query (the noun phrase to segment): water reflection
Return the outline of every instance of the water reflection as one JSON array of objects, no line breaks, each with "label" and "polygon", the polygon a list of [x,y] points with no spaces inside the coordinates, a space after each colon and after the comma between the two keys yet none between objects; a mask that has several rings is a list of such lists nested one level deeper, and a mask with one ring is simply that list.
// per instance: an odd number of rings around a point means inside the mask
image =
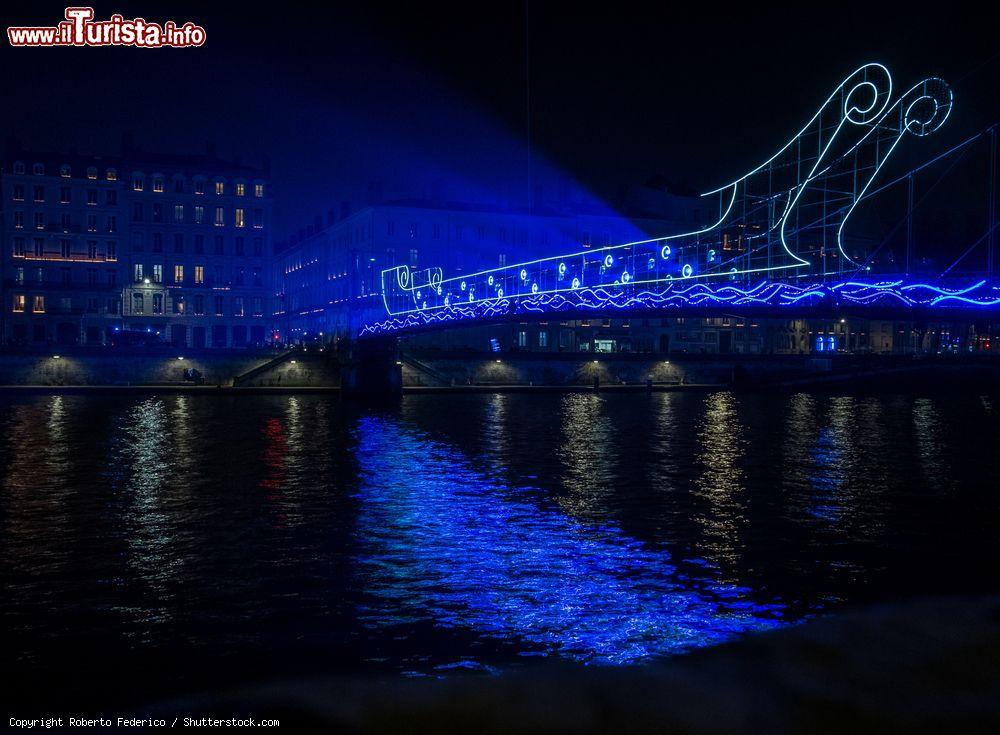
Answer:
[{"label": "water reflection", "polygon": [[[388,419],[364,417],[357,428],[357,455],[362,478],[358,499],[357,540],[362,552],[357,560],[371,598],[360,614],[369,625],[403,629],[425,620],[442,627],[463,627],[484,636],[533,645],[540,651],[587,662],[623,664],[724,640],[742,632],[775,626],[782,612],[778,606],[754,604],[747,589],[679,576],[666,553],[649,549],[611,524],[586,524],[542,506],[526,491],[493,482],[474,469],[457,449],[433,441]],[[595,424],[590,406],[577,406],[582,412],[578,429]]]},{"label": "water reflection", "polygon": [[731,564],[736,561],[742,545],[739,536],[740,528],[746,521],[746,485],[744,477],[745,442],[734,395],[728,392],[719,392],[710,395],[706,400],[705,412],[698,433],[701,450],[699,459],[702,469],[696,480],[696,494],[707,503],[708,508],[698,513],[697,519],[704,529],[705,540],[699,545],[710,560]]},{"label": "water reflection", "polygon": [[563,486],[567,492],[560,500],[560,504],[571,514],[581,517],[591,517],[600,516],[604,501],[615,492],[615,450],[610,419],[603,413],[606,399],[602,396],[591,394],[569,394],[562,399],[562,440],[557,455],[564,468]]}]

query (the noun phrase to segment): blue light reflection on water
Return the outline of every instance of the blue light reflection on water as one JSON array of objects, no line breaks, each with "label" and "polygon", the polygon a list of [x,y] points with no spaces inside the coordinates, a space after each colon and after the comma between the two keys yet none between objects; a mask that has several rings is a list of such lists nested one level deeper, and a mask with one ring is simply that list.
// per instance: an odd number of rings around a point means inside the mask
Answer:
[{"label": "blue light reflection on water", "polygon": [[426,438],[390,419],[366,416],[357,425],[357,460],[361,475],[357,536],[360,547],[358,565],[365,578],[369,599],[359,614],[365,623],[376,628],[403,627],[426,620],[441,627],[462,627],[489,638],[512,639],[537,647],[537,652],[597,664],[628,664],[726,640],[746,632],[772,628],[782,623],[782,606],[754,601],[749,590],[679,573],[666,551],[646,546],[610,524],[584,523],[540,504],[528,488],[509,487],[479,471],[454,448]]}]

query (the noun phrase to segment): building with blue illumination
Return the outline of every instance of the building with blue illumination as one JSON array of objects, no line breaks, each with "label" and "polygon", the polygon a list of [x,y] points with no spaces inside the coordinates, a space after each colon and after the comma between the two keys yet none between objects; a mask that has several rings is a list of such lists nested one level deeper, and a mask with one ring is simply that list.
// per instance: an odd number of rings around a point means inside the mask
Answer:
[{"label": "building with blue illumination", "polygon": [[350,335],[352,326],[384,316],[381,285],[381,271],[400,264],[414,268],[444,264],[455,273],[507,265],[555,247],[599,247],[697,223],[703,205],[698,199],[659,193],[647,196],[643,213],[662,212],[661,217],[647,216],[626,217],[616,214],[573,211],[566,207],[540,208],[533,212],[451,202],[405,201],[367,206],[355,212],[331,210],[276,246],[275,267],[276,325],[284,342]]}]

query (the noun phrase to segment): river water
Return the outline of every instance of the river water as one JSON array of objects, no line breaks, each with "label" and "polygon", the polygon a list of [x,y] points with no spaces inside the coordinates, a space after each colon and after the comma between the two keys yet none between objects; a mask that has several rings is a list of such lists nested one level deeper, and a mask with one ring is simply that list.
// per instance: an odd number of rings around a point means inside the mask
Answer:
[{"label": "river water", "polygon": [[627,667],[853,606],[941,594],[999,592],[1000,402],[995,396],[752,394],[717,393],[412,395],[390,409],[344,407],[336,396],[22,395],[0,397],[0,565],[3,667],[19,696],[60,694],[90,703],[156,697],[263,679],[364,672],[433,677],[464,669],[491,675],[549,660]]}]

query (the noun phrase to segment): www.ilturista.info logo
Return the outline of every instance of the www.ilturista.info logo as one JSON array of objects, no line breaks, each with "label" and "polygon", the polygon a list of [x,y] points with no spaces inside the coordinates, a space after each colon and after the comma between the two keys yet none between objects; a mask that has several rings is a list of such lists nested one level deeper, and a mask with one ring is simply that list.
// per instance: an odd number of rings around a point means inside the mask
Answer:
[{"label": "www.ilturista.info logo", "polygon": [[190,22],[180,24],[170,20],[161,24],[138,18],[129,20],[117,13],[105,21],[94,21],[94,9],[90,7],[67,7],[65,11],[65,20],[54,26],[7,27],[8,40],[12,46],[36,47],[51,46],[131,46],[147,48],[175,47],[180,48],[201,46],[206,42],[205,28]]}]

